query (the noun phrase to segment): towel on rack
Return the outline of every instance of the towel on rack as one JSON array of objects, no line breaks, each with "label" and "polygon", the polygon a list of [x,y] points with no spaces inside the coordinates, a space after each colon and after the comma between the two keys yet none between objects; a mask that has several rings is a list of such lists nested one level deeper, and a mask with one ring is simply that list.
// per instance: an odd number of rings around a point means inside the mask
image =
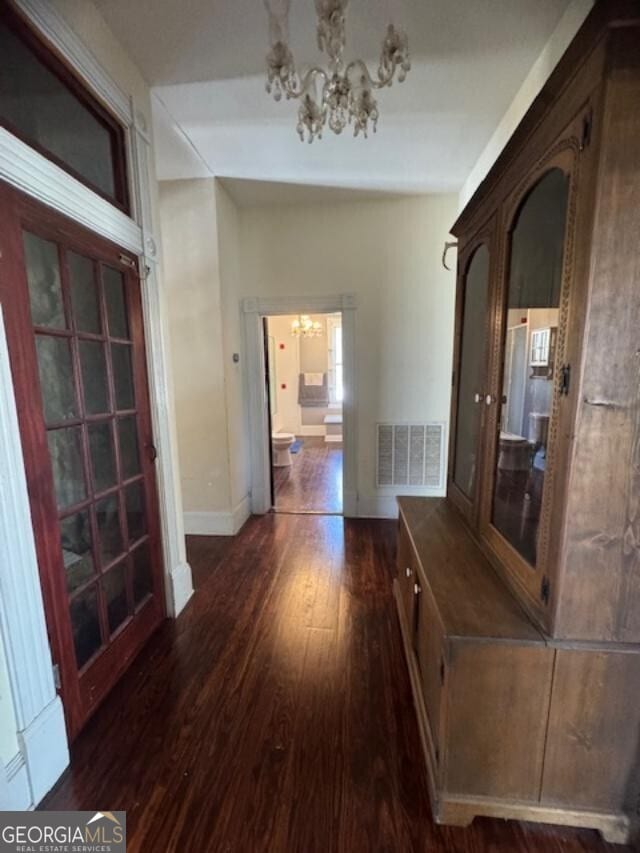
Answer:
[{"label": "towel on rack", "polygon": [[305,374],[299,373],[299,390],[298,401],[300,406],[309,408],[314,407],[327,407],[329,402],[328,381],[328,377],[326,373],[322,374],[322,383],[319,385],[310,385],[305,382]]},{"label": "towel on rack", "polygon": [[316,373],[304,373],[304,382],[306,386],[322,386],[324,382],[324,374],[320,372]]}]

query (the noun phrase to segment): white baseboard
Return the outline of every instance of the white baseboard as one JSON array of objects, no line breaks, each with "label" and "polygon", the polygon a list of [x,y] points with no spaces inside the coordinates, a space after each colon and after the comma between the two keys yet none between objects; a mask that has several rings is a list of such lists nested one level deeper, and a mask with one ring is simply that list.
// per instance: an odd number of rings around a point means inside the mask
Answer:
[{"label": "white baseboard", "polygon": [[181,563],[170,572],[169,579],[171,587],[171,599],[173,603],[173,617],[177,617],[184,608],[194,593],[191,568],[188,563]]},{"label": "white baseboard", "polygon": [[251,507],[250,496],[247,494],[236,506],[233,511],[232,516],[233,535],[235,535],[242,527],[251,515]]},{"label": "white baseboard", "polygon": [[357,492],[353,492],[344,490],[343,495],[343,514],[345,518],[354,518],[358,517],[358,497]]},{"label": "white baseboard", "polygon": [[22,752],[18,752],[4,768],[4,773],[2,773],[2,764],[0,763],[0,797],[0,811],[27,811],[34,807],[29,781],[28,772]]},{"label": "white baseboard", "polygon": [[37,805],[53,786],[69,764],[69,756],[63,708],[59,695],[52,700],[24,730],[18,733],[18,738],[24,760],[26,765],[33,804]]},{"label": "white baseboard", "polygon": [[235,535],[249,517],[251,513],[250,499],[247,494],[232,511],[210,511],[184,512],[184,518],[185,534],[190,535]]},{"label": "white baseboard", "polygon": [[379,518],[383,519],[387,518],[394,519],[398,517],[398,510],[396,498],[392,497],[359,497],[357,515],[361,518]]},{"label": "white baseboard", "polygon": [[357,516],[363,518],[382,518],[397,519],[398,515],[397,497],[403,495],[413,495],[421,497],[444,497],[446,493],[444,490],[424,489],[407,487],[383,494],[368,496],[359,496],[357,502]]},{"label": "white baseboard", "polygon": [[342,443],[343,439],[342,434],[326,434],[325,437],[325,443]]},{"label": "white baseboard", "polygon": [[325,437],[326,433],[326,427],[322,424],[317,425],[301,425],[299,435],[304,436],[308,436]]}]

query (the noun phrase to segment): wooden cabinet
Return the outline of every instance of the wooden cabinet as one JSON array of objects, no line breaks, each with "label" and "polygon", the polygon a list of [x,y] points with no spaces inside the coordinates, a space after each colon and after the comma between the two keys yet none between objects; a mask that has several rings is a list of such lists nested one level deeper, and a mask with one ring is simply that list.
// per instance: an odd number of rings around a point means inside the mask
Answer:
[{"label": "wooden cabinet", "polygon": [[[640,497],[640,478],[634,476],[640,460],[640,392],[636,351],[640,314],[640,292],[636,242],[640,218],[640,22],[633,4],[605,0],[597,5],[503,153],[452,229],[459,242],[458,298],[448,496],[466,517],[491,561],[537,624],[553,637],[579,641],[640,643],[640,531],[637,508]],[[532,355],[532,344],[543,329],[553,342],[553,358],[543,366]]]},{"label": "wooden cabinet", "polygon": [[636,2],[600,0],[488,175],[452,228],[458,240],[458,278],[447,499],[401,499],[400,555],[413,574],[410,588],[398,574],[396,594],[438,821],[463,824],[478,814],[598,827],[609,839],[624,840],[636,829],[640,815],[640,267],[640,16]]},{"label": "wooden cabinet", "polygon": [[[425,756],[435,819],[444,824],[467,825],[478,815],[576,825],[599,829],[609,841],[628,841],[637,829],[637,805],[640,800],[640,654],[635,650],[618,647],[602,649],[566,647],[551,640],[537,628],[495,572],[457,510],[446,499],[401,498],[397,578],[394,584],[404,645]],[[412,598],[403,579],[407,563],[413,572]]]}]

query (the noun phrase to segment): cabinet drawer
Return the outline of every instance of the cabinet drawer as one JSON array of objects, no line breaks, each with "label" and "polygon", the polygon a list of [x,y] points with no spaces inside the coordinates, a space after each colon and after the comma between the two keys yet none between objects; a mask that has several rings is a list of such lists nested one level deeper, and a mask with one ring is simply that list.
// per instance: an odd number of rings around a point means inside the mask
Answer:
[{"label": "cabinet drawer", "polygon": [[421,678],[422,693],[436,751],[436,762],[440,758],[441,710],[443,687],[445,676],[445,640],[436,607],[429,590],[418,581],[422,591],[416,596],[416,621],[414,645]]}]

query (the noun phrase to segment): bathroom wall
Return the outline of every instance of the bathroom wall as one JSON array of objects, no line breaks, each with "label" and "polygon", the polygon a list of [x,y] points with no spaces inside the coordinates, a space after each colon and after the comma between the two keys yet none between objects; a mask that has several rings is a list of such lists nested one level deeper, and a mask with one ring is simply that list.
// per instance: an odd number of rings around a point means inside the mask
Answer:
[{"label": "bathroom wall", "polygon": [[544,414],[550,414],[552,402],[553,380],[543,376],[532,377],[532,369],[530,365],[532,332],[538,329],[557,327],[559,316],[558,308],[523,309],[522,308],[509,309],[507,323],[509,329],[526,328],[525,359],[524,370],[512,376],[510,399],[519,398],[518,410],[513,420],[519,420],[519,425],[509,424],[509,431],[529,438],[529,415],[534,412]]},{"label": "bathroom wall", "polygon": [[311,321],[321,323],[323,332],[321,336],[315,337],[300,338],[300,372],[319,372],[326,373],[328,369],[328,347],[326,315],[311,315]]},{"label": "bathroom wall", "polygon": [[[525,437],[529,437],[529,415],[534,412],[549,415],[551,411],[553,392],[553,380],[546,377],[531,378],[532,371],[530,367],[527,373],[523,418],[523,428]],[[558,309],[552,308],[550,309],[531,309],[528,313],[527,363],[530,361],[531,341],[531,333],[537,329],[558,327],[559,313]]]},{"label": "bathroom wall", "polygon": [[291,335],[291,325],[296,316],[269,317],[267,321],[268,334],[274,338],[275,365],[276,408],[272,418],[272,429],[276,432],[288,432],[299,435],[301,426],[301,411],[298,401],[298,376],[301,371],[300,364],[300,340]]},{"label": "bathroom wall", "polygon": [[[300,372],[305,373],[317,372],[328,373],[328,352],[327,315],[311,315],[311,319],[321,323],[323,330],[322,336],[313,338],[302,338],[300,342]],[[325,435],[324,419],[328,411],[328,407],[302,407],[301,412],[302,433]]]}]

